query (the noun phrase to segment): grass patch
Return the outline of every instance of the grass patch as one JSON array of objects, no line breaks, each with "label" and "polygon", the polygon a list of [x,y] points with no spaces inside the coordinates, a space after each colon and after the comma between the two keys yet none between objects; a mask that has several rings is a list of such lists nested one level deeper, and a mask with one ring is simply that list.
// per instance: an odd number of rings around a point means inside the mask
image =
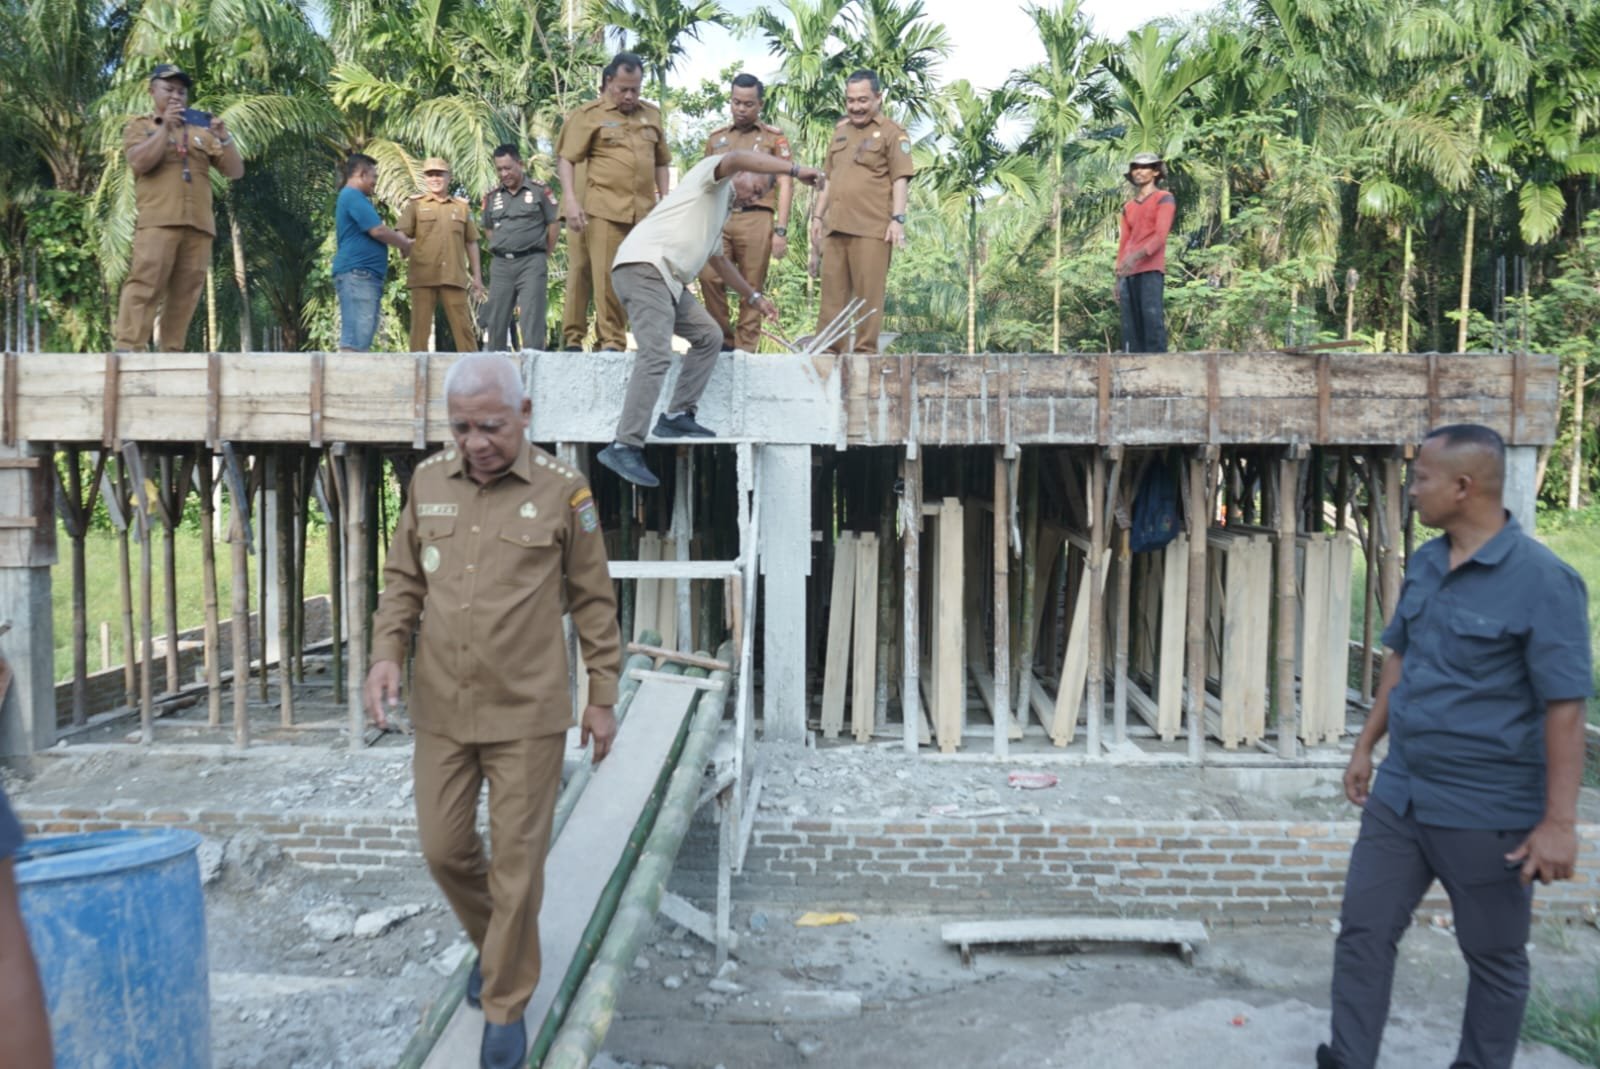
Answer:
[{"label": "grass patch", "polygon": [[1573,992],[1562,1000],[1541,988],[1536,988],[1529,1001],[1523,1027],[1523,1038],[1548,1045],[1587,1066],[1600,1067],[1600,977],[1597,977],[1595,987],[1587,992]]},{"label": "grass patch", "polygon": [[[86,539],[88,663],[91,673],[103,667],[100,649],[100,622],[110,623],[110,665],[122,664],[124,659],[118,567],[118,542],[110,532],[91,531]],[[201,626],[205,622],[200,539],[198,532],[180,527],[176,535],[177,611],[179,630]],[[55,680],[70,680],[73,671],[70,542],[63,531],[58,531],[60,562],[52,568]],[[308,531],[306,557],[308,566],[305,584],[307,597],[328,593],[326,531]],[[158,529],[153,543],[152,596],[155,635],[164,635],[166,626],[162,588],[164,533]],[[231,615],[232,580],[229,545],[220,541],[216,545],[218,560],[218,606],[224,620]],[[135,607],[135,641],[139,635],[138,607],[141,546],[130,544],[131,581]],[[251,555],[251,593],[253,605],[259,598],[257,583],[259,561]]]}]

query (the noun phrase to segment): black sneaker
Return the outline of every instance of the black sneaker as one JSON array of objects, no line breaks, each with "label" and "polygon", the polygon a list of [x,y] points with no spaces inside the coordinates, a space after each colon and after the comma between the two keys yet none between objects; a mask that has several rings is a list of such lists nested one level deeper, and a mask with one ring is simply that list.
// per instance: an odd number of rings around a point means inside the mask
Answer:
[{"label": "black sneaker", "polygon": [[471,1008],[476,1010],[481,1009],[481,994],[483,983],[481,960],[474,963],[468,977],[465,994],[465,1001]]},{"label": "black sneaker", "polygon": [[1340,1069],[1340,1064],[1336,1059],[1330,1047],[1326,1044],[1319,1044],[1316,1053],[1316,1061],[1317,1069]]},{"label": "black sneaker", "polygon": [[693,412],[687,412],[672,416],[664,413],[659,417],[652,433],[656,438],[671,439],[690,437],[716,437],[716,432],[700,424],[695,420]]},{"label": "black sneaker", "polygon": [[599,462],[629,482],[643,487],[654,488],[660,485],[659,478],[646,466],[641,448],[614,442],[596,454]]}]

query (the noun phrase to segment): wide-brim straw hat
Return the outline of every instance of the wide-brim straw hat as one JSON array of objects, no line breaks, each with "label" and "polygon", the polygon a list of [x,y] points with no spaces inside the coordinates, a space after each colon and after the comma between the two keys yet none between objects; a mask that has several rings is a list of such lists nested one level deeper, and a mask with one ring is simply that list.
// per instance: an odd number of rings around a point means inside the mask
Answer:
[{"label": "wide-brim straw hat", "polygon": [[1164,178],[1166,174],[1165,162],[1160,155],[1153,153],[1138,153],[1129,161],[1128,170],[1124,176],[1131,180],[1131,174],[1134,167],[1139,166],[1150,166],[1156,168],[1159,176]]}]

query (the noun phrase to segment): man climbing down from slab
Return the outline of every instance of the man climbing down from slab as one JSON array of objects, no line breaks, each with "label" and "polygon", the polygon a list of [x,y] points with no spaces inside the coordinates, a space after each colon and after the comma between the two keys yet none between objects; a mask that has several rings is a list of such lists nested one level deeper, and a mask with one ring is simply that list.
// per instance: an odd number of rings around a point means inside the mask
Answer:
[{"label": "man climbing down from slab", "polygon": [[723,344],[723,330],[686,288],[708,263],[747,306],[776,321],[779,311],[721,252],[723,229],[734,207],[753,205],[768,193],[777,175],[786,175],[812,186],[820,180],[822,172],[767,153],[740,150],[704,159],[685,174],[679,184],[623,240],[612,266],[611,284],[626,309],[637,343],[637,356],[613,443],[599,453],[597,459],[629,482],[656,488],[660,481],[645,463],[642,450],[652,412],[670,361],[674,333],[691,343],[671,401],[653,429],[658,438],[711,437],[715,433],[695,421],[696,408]]}]

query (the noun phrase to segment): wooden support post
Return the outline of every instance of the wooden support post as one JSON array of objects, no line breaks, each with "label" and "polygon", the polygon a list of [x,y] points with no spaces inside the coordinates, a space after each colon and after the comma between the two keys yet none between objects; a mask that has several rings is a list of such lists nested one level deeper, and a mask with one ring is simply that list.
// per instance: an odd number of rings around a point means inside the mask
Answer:
[{"label": "wooden support post", "polygon": [[1132,583],[1131,530],[1118,526],[1113,528],[1117,546],[1116,564],[1117,572],[1114,637],[1113,704],[1113,721],[1112,736],[1113,744],[1119,747],[1127,741],[1127,715],[1128,711],[1130,622]]},{"label": "wooden support post", "polygon": [[106,503],[110,517],[117,531],[119,596],[123,656],[124,704],[130,707],[136,703],[138,690],[136,674],[137,652],[134,627],[130,542],[133,526],[132,508],[124,458],[118,453],[115,462],[115,481],[103,490],[102,496]]},{"label": "wooden support post", "polygon": [[[180,689],[179,668],[179,632],[177,606],[176,535],[181,515],[182,501],[187,495],[173,486],[174,473],[173,456],[164,453],[157,460],[158,477],[156,507],[163,531],[162,559],[164,616],[166,635],[164,654],[166,687],[164,693],[175,694]],[[188,475],[186,470],[179,477]]]},{"label": "wooden support post", "polygon": [[123,454],[128,464],[128,473],[132,490],[133,518],[136,534],[141,546],[139,602],[141,619],[139,703],[142,745],[153,745],[153,674],[154,666],[153,637],[153,550],[151,545],[150,502],[147,495],[144,464],[136,442],[126,442],[123,447]]},{"label": "wooden support post", "polygon": [[[290,469],[291,459],[288,448],[277,449],[273,467],[273,485],[276,498],[275,551],[277,564],[275,579],[277,591],[278,676],[280,697],[280,723],[286,728],[294,725],[293,660],[293,615],[294,587],[291,578],[294,571],[293,534],[294,499]],[[263,619],[263,634],[267,625]]]},{"label": "wooden support post", "polygon": [[[623,482],[621,490],[618,558],[626,560],[637,560],[635,532],[636,491],[632,483]],[[624,580],[620,582],[619,613],[620,634],[631,641],[639,636],[635,624],[635,600],[639,581]]]},{"label": "wooden support post", "polygon": [[230,518],[228,533],[232,568],[231,593],[232,622],[231,626],[233,679],[232,684],[235,747],[242,750],[248,747],[250,735],[248,712],[250,676],[250,600],[249,596],[251,535],[249,518],[251,499],[247,489],[249,477],[242,463],[224,443],[224,470],[229,490]]},{"label": "wooden support post", "polygon": [[[675,558],[681,562],[689,561],[692,535],[691,497],[694,467],[690,447],[680,445],[677,449],[672,525]],[[676,621],[676,647],[681,653],[694,651],[693,621],[691,610],[691,581],[680,577],[675,584],[673,605]],[[670,639],[663,643],[671,648],[674,644]]]},{"label": "wooden support post", "polygon": [[1377,611],[1375,595],[1379,570],[1380,508],[1380,492],[1375,455],[1369,453],[1366,466],[1368,499],[1367,506],[1366,539],[1364,547],[1365,563],[1363,596],[1362,663],[1361,696],[1364,703],[1372,701],[1375,683],[1373,673],[1375,659],[1373,643]]},{"label": "wooden support post", "polygon": [[1296,488],[1298,484],[1299,460],[1290,453],[1281,458],[1278,465],[1278,526],[1276,542],[1276,588],[1277,592],[1275,706],[1279,757],[1290,759],[1296,756],[1297,710],[1295,694],[1295,651],[1299,607],[1297,603],[1295,575],[1295,550],[1297,530]]},{"label": "wooden support post", "polygon": [[344,511],[346,560],[345,577],[347,585],[346,604],[350,609],[348,616],[348,650],[349,680],[347,706],[349,746],[353,753],[362,749],[365,718],[362,701],[367,664],[367,531],[359,504],[363,499],[367,482],[366,459],[361,448],[351,448],[342,459],[345,473],[340,496],[345,505]]},{"label": "wooden support post", "polygon": [[1385,457],[1383,464],[1383,493],[1384,507],[1381,556],[1382,564],[1381,576],[1383,601],[1383,623],[1392,618],[1398,599],[1402,580],[1403,566],[1400,556],[1402,533],[1402,508],[1403,460],[1395,454]]},{"label": "wooden support post", "polygon": [[51,453],[20,444],[0,447],[0,516],[16,517],[15,525],[0,529],[0,623],[7,624],[0,646],[0,662],[10,673],[10,686],[0,688],[0,755],[25,759],[54,745],[57,725],[54,680],[54,640],[52,632],[51,566],[57,562],[54,459]]},{"label": "wooden support post", "polygon": [[1090,548],[1086,576],[1088,587],[1088,616],[1086,624],[1087,659],[1086,728],[1085,737],[1088,756],[1095,758],[1101,756],[1104,703],[1104,589],[1106,562],[1109,546],[1106,511],[1107,476],[1104,450],[1096,446],[1092,455],[1087,505],[1090,522]]},{"label": "wooden support post", "polygon": [[964,715],[965,696],[964,675],[965,654],[964,581],[964,540],[965,527],[962,502],[957,498],[946,497],[939,506],[935,540],[935,557],[932,671],[933,714],[939,748],[946,754],[959,748]]},{"label": "wooden support post", "polygon": [[1005,758],[1009,753],[1009,737],[1011,729],[1010,702],[1011,663],[1010,632],[1011,624],[1009,574],[1010,545],[1009,534],[1010,512],[1010,472],[1003,448],[997,446],[994,451],[993,529],[993,627],[994,631],[993,666],[994,691],[993,714],[994,725],[993,752],[996,757]]},{"label": "wooden support post", "polygon": [[1021,724],[1027,725],[1031,694],[1031,678],[1039,626],[1037,621],[1038,577],[1041,565],[1039,554],[1039,464],[1037,456],[1032,463],[1026,464],[1024,470],[1025,482],[1023,510],[1023,550],[1020,565],[1022,570],[1019,645],[1017,656],[1017,674],[1016,720]]},{"label": "wooden support post", "polygon": [[1186,719],[1189,758],[1196,763],[1204,762],[1206,676],[1206,646],[1205,639],[1207,568],[1206,564],[1207,540],[1211,503],[1209,468],[1215,463],[1216,447],[1204,447],[1189,459],[1189,499],[1187,512],[1189,519],[1189,553],[1186,644]]},{"label": "wooden support post", "polygon": [[855,569],[859,559],[855,532],[841,531],[833,548],[833,565],[829,604],[823,689],[820,713],[820,727],[824,738],[836,738],[842,729],[852,620],[854,609]]},{"label": "wooden support post", "polygon": [[909,447],[900,464],[902,487],[899,509],[899,524],[902,543],[903,575],[901,678],[901,700],[903,724],[902,747],[905,754],[912,756],[917,754],[922,716],[919,685],[921,658],[919,608],[920,552],[922,521],[920,463]]},{"label": "wooden support post", "polygon": [[202,565],[202,592],[204,611],[203,652],[207,689],[208,727],[219,728],[221,724],[220,613],[218,598],[215,544],[215,506],[214,483],[215,473],[213,456],[204,446],[198,446],[196,452],[201,527],[200,534]]},{"label": "wooden support post", "polygon": [[878,588],[876,594],[877,620],[876,625],[877,644],[873,718],[874,732],[888,725],[888,705],[893,675],[894,639],[894,604],[896,572],[894,556],[894,526],[895,502],[891,499],[885,501],[880,515],[878,537]]},{"label": "wooden support post", "polygon": [[874,624],[878,599],[879,547],[877,534],[873,531],[859,534],[856,545],[857,560],[855,574],[851,706],[853,734],[858,743],[870,742],[874,728],[875,692],[877,675],[878,638]]},{"label": "wooden support post", "polygon": [[339,461],[330,454],[325,456],[317,477],[326,524],[327,542],[326,546],[330,601],[331,678],[333,702],[337,705],[345,701],[345,652],[343,646],[343,619],[344,605],[342,520],[344,503],[334,472]]},{"label": "wooden support post", "polygon": [[1159,731],[1163,741],[1172,741],[1183,728],[1184,645],[1186,625],[1185,600],[1188,589],[1189,552],[1187,535],[1179,534],[1163,550],[1163,575],[1157,696]]}]

